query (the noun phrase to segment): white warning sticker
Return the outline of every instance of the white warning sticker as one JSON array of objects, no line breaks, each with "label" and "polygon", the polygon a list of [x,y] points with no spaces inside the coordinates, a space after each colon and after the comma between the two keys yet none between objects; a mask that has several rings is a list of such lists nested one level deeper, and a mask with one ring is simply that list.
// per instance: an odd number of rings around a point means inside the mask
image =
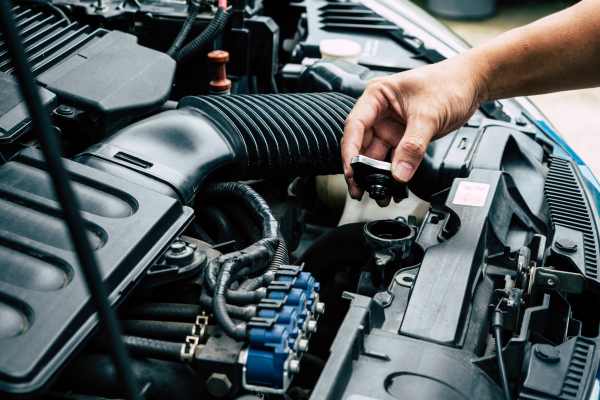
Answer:
[{"label": "white warning sticker", "polygon": [[469,181],[461,181],[459,184],[454,196],[453,203],[457,205],[465,206],[480,207],[484,206],[487,198],[490,186],[489,184]]}]

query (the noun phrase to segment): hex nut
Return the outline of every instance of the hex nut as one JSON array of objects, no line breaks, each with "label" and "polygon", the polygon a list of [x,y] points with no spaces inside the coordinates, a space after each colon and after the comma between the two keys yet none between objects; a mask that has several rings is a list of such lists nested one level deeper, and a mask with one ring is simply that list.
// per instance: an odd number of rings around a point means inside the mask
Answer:
[{"label": "hex nut", "polygon": [[317,302],[315,308],[316,313],[319,314],[324,314],[325,310],[325,303],[321,302]]},{"label": "hex nut", "polygon": [[300,361],[297,359],[291,359],[289,363],[289,371],[294,374],[297,374],[300,370]]},{"label": "hex nut", "polygon": [[231,382],[226,374],[218,373],[212,373],[206,381],[206,386],[207,390],[211,395],[215,397],[220,398],[227,396],[230,392],[233,386]]},{"label": "hex nut", "polygon": [[297,345],[297,350],[300,352],[305,352],[308,350],[309,342],[307,339],[303,338],[300,338]]}]

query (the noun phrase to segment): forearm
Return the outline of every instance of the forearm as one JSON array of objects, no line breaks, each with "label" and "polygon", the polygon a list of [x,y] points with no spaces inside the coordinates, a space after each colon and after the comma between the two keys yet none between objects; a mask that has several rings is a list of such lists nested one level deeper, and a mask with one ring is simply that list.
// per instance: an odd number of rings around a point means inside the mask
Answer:
[{"label": "forearm", "polygon": [[600,2],[596,0],[584,0],[573,7],[523,27],[512,30],[481,46],[473,49],[461,56],[471,63],[480,76],[482,91],[482,96],[485,100],[537,94],[555,91],[582,88],[600,84]]}]

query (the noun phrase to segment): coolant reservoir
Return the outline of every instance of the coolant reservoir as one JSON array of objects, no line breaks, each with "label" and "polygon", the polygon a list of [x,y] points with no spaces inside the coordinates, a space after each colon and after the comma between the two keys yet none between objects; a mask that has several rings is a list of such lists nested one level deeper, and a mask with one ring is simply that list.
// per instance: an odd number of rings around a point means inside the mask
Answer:
[{"label": "coolant reservoir", "polygon": [[318,176],[316,180],[316,191],[321,201],[331,208],[335,209],[344,208],[338,225],[343,225],[358,222],[364,222],[383,219],[393,219],[400,216],[407,217],[411,215],[415,216],[419,222],[422,220],[429,207],[429,203],[422,200],[409,191],[407,198],[398,203],[392,202],[386,207],[381,207],[365,193],[360,201],[352,199],[349,195],[344,177],[341,175],[336,175]]},{"label": "coolant reservoir", "polygon": [[325,39],[320,41],[319,46],[322,59],[331,60],[344,60],[355,64],[359,63],[359,59],[362,52],[362,47],[358,42],[347,39]]}]

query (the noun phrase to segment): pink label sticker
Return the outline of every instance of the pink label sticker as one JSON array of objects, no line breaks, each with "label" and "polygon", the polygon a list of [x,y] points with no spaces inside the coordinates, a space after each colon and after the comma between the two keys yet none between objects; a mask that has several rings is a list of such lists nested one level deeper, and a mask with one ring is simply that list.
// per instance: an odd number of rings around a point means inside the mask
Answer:
[{"label": "pink label sticker", "polygon": [[453,203],[457,205],[465,206],[480,207],[484,206],[487,198],[490,186],[490,184],[467,181],[461,181],[459,184],[454,196]]}]

